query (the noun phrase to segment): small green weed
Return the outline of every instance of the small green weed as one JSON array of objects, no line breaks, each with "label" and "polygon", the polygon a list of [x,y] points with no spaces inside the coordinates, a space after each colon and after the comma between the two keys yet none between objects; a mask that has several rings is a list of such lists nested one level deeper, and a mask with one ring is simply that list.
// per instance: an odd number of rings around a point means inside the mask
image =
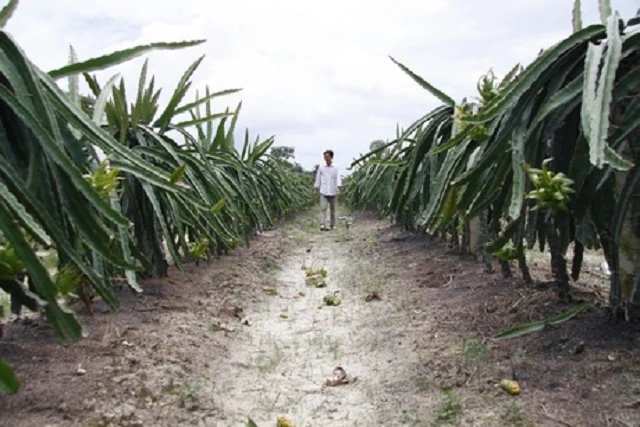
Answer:
[{"label": "small green weed", "polygon": [[465,363],[469,364],[473,364],[479,362],[488,362],[492,358],[491,352],[487,345],[475,339],[471,339],[469,340],[465,340],[463,345],[464,349],[464,355]]},{"label": "small green weed", "polygon": [[326,339],[326,343],[328,347],[328,351],[333,355],[334,361],[338,361],[341,355],[341,340],[337,338],[333,338],[329,337]]},{"label": "small green weed", "polygon": [[439,411],[432,425],[440,425],[452,422],[456,420],[460,417],[461,413],[461,406],[457,398],[454,393],[450,391],[446,391],[444,394]]},{"label": "small green weed", "polygon": [[523,412],[522,408],[520,404],[517,400],[511,399],[506,399],[503,407],[501,413],[501,417],[503,422],[507,425],[517,427],[527,427],[535,425],[526,418]]},{"label": "small green weed", "polygon": [[282,349],[278,345],[274,340],[273,345],[273,350],[272,354],[264,356],[259,356],[257,363],[258,370],[262,373],[271,373],[275,372],[280,364],[285,360],[285,355]]}]

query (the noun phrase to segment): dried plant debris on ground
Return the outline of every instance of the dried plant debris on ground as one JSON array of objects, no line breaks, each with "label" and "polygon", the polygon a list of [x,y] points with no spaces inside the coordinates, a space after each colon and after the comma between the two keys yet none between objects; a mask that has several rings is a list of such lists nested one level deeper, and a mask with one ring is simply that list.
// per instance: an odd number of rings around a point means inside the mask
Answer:
[{"label": "dried plant debris on ground", "polygon": [[378,292],[372,291],[374,292],[370,292],[366,295],[365,300],[367,302],[376,301],[380,301],[381,299],[381,298]]},{"label": "dried plant debris on ground", "polygon": [[[147,280],[142,296],[121,290],[122,309],[112,314],[96,301],[93,317],[79,309],[88,336],[76,344],[59,344],[47,324],[38,319],[8,324],[0,341],[0,357],[15,366],[24,386],[15,397],[0,396],[0,424],[13,426],[48,425],[186,425],[227,426],[246,425],[249,418],[259,426],[275,425],[278,419],[302,426],[406,425],[411,426],[445,425],[639,425],[640,421],[640,334],[637,322],[611,324],[603,310],[593,305],[561,324],[549,323],[534,333],[502,340],[493,337],[514,326],[549,319],[580,306],[559,302],[553,289],[540,284],[532,286],[484,272],[484,266],[454,254],[429,238],[403,233],[385,222],[362,214],[354,215],[349,231],[359,238],[344,242],[314,230],[313,211],[253,240],[250,248],[242,248],[183,274],[173,272],[167,280]],[[339,295],[343,303],[321,311],[325,297]],[[307,284],[307,277],[320,277],[326,284],[321,290]],[[549,273],[533,266],[532,273],[541,284]],[[575,297],[589,302],[593,294],[576,292]],[[580,289],[589,289],[590,283],[579,283]]]},{"label": "dried plant debris on ground", "polygon": [[312,286],[318,288],[323,288],[327,287],[326,279],[328,274],[327,270],[324,268],[315,269],[311,268],[305,268],[305,280],[307,285]]},{"label": "dried plant debris on ground", "polygon": [[335,387],[352,383],[357,381],[357,377],[352,377],[348,376],[346,372],[342,367],[339,366],[334,369],[334,377],[325,381],[324,386],[327,387]]}]

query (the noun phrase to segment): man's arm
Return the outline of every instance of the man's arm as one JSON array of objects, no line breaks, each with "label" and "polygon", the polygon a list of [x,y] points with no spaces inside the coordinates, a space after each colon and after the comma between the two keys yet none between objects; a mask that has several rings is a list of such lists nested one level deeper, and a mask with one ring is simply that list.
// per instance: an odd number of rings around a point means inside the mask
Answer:
[{"label": "man's arm", "polygon": [[339,169],[336,171],[337,175],[337,186],[338,194],[340,194],[342,190],[342,183],[341,179],[340,170]]},{"label": "man's arm", "polygon": [[320,167],[318,167],[318,169],[316,173],[315,184],[314,182],[313,192],[315,195],[318,191],[320,186],[321,181],[320,172]]}]

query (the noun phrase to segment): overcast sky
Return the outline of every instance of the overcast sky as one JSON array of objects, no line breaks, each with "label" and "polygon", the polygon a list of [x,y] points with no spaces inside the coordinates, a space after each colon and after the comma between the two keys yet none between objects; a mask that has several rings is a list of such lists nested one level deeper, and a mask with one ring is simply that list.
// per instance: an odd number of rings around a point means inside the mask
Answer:
[{"label": "overcast sky", "polygon": [[[295,146],[297,160],[307,169],[322,161],[321,154],[328,147],[336,152],[335,164],[344,169],[376,139],[394,138],[396,125],[406,126],[439,103],[390,61],[389,54],[456,99],[474,95],[477,79],[491,67],[500,77],[517,63],[529,64],[541,49],[548,47],[571,33],[571,11],[574,0],[394,0],[326,0],[319,2],[284,0],[237,0],[233,1],[191,0],[172,1],[112,0],[23,0],[7,28],[32,61],[46,71],[63,65],[67,62],[69,44],[73,45],[81,60],[141,43],[205,38],[206,44],[180,51],[159,51],[148,54],[150,69],[166,96],[172,91],[185,69],[202,54],[207,55],[194,77],[194,87],[203,90],[207,84],[214,91],[231,88],[243,88],[239,94],[218,99],[215,104],[221,110],[228,106],[234,108],[241,99],[243,106],[238,125],[241,132],[248,128],[252,138],[276,135],[276,145]],[[117,72],[122,74],[130,87],[135,87],[143,58],[98,74],[102,83]],[[639,5],[636,0],[612,0],[612,5],[626,20],[634,15]],[[598,23],[597,0],[583,0],[583,23]]]}]

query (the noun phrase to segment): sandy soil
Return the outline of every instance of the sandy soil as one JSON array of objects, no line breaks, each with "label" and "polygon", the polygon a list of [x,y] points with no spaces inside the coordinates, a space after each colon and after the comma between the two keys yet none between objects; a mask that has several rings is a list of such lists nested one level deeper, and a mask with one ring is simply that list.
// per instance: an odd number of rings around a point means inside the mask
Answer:
[{"label": "sandy soil", "polygon": [[[543,319],[570,308],[557,302],[553,290],[542,284],[532,286],[484,272],[483,265],[449,252],[445,246],[426,237],[407,234],[374,217],[359,213],[349,230],[342,224],[332,232],[316,232],[313,213],[304,215],[254,239],[250,246],[180,273],[173,271],[168,279],[145,282],[145,295],[135,296],[121,288],[122,309],[112,314],[97,302],[94,317],[79,311],[88,336],[77,344],[57,343],[44,321],[20,321],[7,325],[0,347],[0,356],[14,366],[24,385],[18,395],[0,398],[0,426],[200,425],[205,426],[245,426],[249,417],[259,426],[275,426],[277,416],[284,416],[299,426],[400,426],[463,425],[635,426],[640,424],[640,335],[637,322],[613,324],[604,310],[593,308],[567,323],[509,341],[493,340],[492,335],[517,323]],[[326,287],[318,288],[305,282],[305,268],[326,269]],[[522,391],[513,397],[497,386],[501,379],[517,379]],[[337,366],[347,373],[346,384],[331,384]],[[323,299],[328,295],[340,297],[340,306],[327,306]],[[534,269],[534,275],[543,281],[548,272]],[[591,292],[575,293],[577,299],[593,297]]]}]

